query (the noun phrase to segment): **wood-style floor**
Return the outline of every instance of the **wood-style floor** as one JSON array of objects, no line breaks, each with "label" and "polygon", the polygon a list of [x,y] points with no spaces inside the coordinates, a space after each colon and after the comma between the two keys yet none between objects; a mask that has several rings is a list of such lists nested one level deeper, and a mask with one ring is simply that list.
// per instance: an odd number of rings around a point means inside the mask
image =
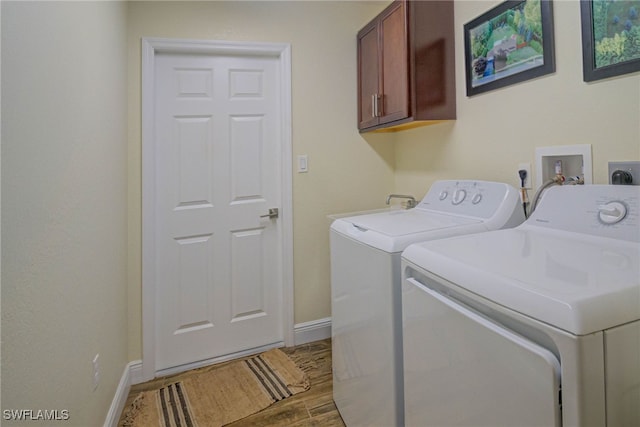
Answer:
[{"label": "wood-style floor", "polygon": [[[310,385],[309,390],[276,403],[262,411],[228,425],[230,427],[253,427],[257,426],[274,427],[278,426],[299,427],[341,427],[345,426],[332,399],[332,379],[331,340],[327,339],[297,346],[281,349],[303,369],[309,375]],[[125,409],[139,392],[158,388],[166,384],[172,383],[188,373],[183,373],[172,376],[160,378],[144,383],[132,386]]]}]

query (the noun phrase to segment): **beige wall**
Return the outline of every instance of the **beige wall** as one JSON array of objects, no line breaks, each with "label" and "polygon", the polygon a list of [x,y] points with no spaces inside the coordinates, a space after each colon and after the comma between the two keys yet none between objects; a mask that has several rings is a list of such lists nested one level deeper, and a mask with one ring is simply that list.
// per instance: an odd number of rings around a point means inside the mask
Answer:
[{"label": "beige wall", "polygon": [[535,170],[534,147],[554,145],[591,144],[593,148],[594,183],[607,183],[606,164],[608,160],[636,160],[640,158],[640,78],[638,74],[587,84],[582,81],[582,55],[580,35],[579,5],[577,1],[554,1],[555,21],[556,72],[551,75],[470,98],[465,97],[462,25],[499,2],[455,1],[458,117],[457,121],[391,134],[359,135],[356,130],[356,32],[389,3],[385,2],[132,2],[128,8],[129,87],[129,354],[131,359],[141,358],[141,270],[140,37],[161,37],[282,42],[292,43],[293,113],[293,155],[308,154],[310,170],[308,174],[294,174],[294,242],[295,322],[300,323],[330,316],[330,294],[328,232],[327,214],[380,207],[386,195],[393,191],[411,193],[421,198],[434,180],[445,178],[470,178],[502,181],[517,185],[517,164],[528,161]]},{"label": "beige wall", "polygon": [[517,170],[520,162],[530,162],[535,175],[535,148],[558,145],[592,144],[593,183],[608,184],[607,162],[619,160],[640,160],[640,73],[588,83],[582,82],[582,45],[580,31],[580,9],[578,1],[557,1],[553,4],[555,25],[556,72],[550,75],[469,98],[465,96],[464,51],[462,28],[464,24],[494,6],[499,2],[469,1],[457,1],[455,5],[456,43],[457,118],[455,122],[395,134],[395,189],[399,192],[411,192],[422,195],[434,180],[445,178],[466,178],[503,181],[515,186],[519,185]]},{"label": "beige wall", "polygon": [[306,153],[309,157],[309,173],[302,174],[293,173],[295,322],[299,323],[330,316],[330,284],[329,280],[328,214],[381,207],[385,197],[393,189],[393,165],[394,147],[383,137],[361,138],[356,129],[356,32],[385,6],[385,2],[131,2],[128,7],[129,88],[129,354],[131,359],[141,358],[141,218],[140,37],[156,37],[292,43],[292,101],[293,157]]},{"label": "beige wall", "polygon": [[[2,1],[2,209],[2,409],[68,410],[70,419],[64,425],[83,426],[102,425],[127,362],[126,237],[126,8],[119,2],[18,3]],[[92,360],[98,352],[101,378],[98,388],[94,390]],[[11,422],[3,419],[2,425],[51,425],[46,422]]]}]

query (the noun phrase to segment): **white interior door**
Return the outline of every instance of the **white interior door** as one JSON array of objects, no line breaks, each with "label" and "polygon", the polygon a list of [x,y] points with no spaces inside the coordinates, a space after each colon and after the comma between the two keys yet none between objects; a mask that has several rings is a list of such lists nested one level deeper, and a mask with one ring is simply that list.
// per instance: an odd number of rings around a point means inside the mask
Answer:
[{"label": "white interior door", "polygon": [[155,371],[162,370],[261,347],[283,344],[283,235],[280,217],[265,217],[271,208],[282,209],[282,112],[278,58],[272,56],[195,53],[156,53],[154,65],[153,165],[155,169],[153,274],[155,278]]}]

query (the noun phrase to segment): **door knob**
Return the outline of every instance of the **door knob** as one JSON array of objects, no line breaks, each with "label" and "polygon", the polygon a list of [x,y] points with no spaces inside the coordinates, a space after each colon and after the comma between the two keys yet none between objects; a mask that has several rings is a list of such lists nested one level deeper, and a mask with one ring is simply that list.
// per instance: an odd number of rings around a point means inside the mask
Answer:
[{"label": "door knob", "polygon": [[267,215],[261,215],[260,218],[265,218],[274,219],[279,217],[279,209],[277,208],[270,208]]}]

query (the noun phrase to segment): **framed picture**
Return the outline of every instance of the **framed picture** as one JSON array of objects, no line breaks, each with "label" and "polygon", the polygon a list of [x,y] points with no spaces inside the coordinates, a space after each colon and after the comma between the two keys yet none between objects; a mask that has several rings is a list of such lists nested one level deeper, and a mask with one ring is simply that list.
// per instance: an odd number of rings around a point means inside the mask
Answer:
[{"label": "framed picture", "polygon": [[634,72],[640,70],[640,0],[628,1],[620,0],[614,1],[606,0],[580,1],[581,13],[583,52],[583,80],[587,82]]},{"label": "framed picture", "polygon": [[538,77],[555,71],[555,61],[553,31],[553,13],[551,0],[512,0],[501,3],[487,12],[464,25],[466,81],[467,96],[471,96]]}]

